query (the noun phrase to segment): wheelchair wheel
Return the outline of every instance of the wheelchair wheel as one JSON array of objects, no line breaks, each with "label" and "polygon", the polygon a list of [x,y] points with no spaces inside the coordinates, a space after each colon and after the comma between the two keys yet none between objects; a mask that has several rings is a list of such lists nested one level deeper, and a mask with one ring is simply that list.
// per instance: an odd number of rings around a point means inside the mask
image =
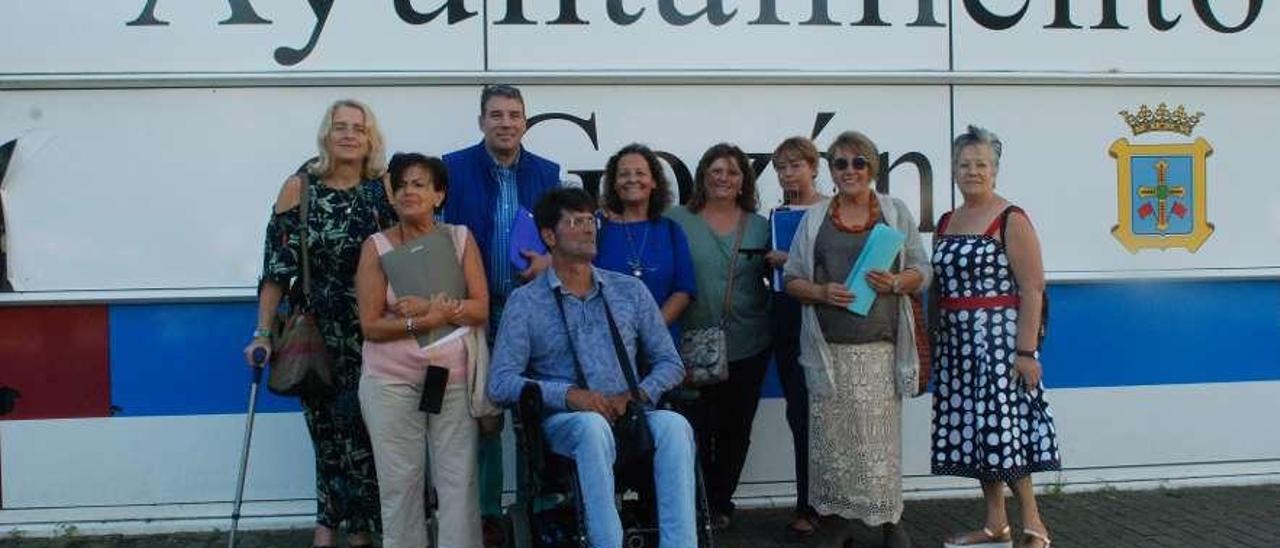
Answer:
[{"label": "wheelchair wheel", "polygon": [[528,514],[516,508],[509,508],[505,518],[507,529],[507,536],[510,542],[510,546],[514,548],[534,548],[534,538]]},{"label": "wheelchair wheel", "polygon": [[701,465],[695,459],[695,510],[697,514],[696,526],[697,532],[698,548],[715,548],[714,535],[709,506],[706,496],[705,485]]},{"label": "wheelchair wheel", "polygon": [[585,508],[581,498],[582,489],[580,479],[575,468],[571,467],[570,472],[571,477],[574,488],[574,499],[573,504],[576,517],[577,541],[576,545],[580,548],[589,548],[589,541],[586,526],[586,521]]}]

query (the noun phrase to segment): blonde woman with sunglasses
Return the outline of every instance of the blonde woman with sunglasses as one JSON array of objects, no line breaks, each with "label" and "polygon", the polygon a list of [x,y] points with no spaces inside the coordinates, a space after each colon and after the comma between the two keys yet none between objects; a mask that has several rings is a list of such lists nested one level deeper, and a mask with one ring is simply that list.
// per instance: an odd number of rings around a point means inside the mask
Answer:
[{"label": "blonde woman with sunglasses", "polygon": [[[843,132],[827,150],[833,178],[837,195],[810,208],[800,222],[784,271],[786,292],[801,302],[800,364],[804,368],[810,403],[809,456],[809,501],[821,518],[813,545],[839,547],[852,537],[852,519],[882,529],[885,547],[907,548],[912,544],[900,522],[903,507],[901,489],[901,398],[916,394],[918,359],[906,359],[916,354],[908,294],[920,291],[928,282],[929,262],[916,227],[916,221],[901,200],[876,192],[873,185],[879,172],[879,152],[871,139],[857,131]],[[906,235],[905,251],[888,271],[869,271],[865,280],[878,295],[865,317],[847,310],[855,298],[844,283],[875,225],[883,223]]]}]

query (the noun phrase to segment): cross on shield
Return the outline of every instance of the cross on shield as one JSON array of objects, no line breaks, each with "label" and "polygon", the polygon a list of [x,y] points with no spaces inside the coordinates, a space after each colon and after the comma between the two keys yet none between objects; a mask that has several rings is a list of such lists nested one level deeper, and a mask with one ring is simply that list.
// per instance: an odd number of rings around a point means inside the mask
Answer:
[{"label": "cross on shield", "polygon": [[1110,146],[1109,153],[1117,161],[1117,223],[1112,229],[1113,236],[1132,254],[1143,248],[1164,249],[1181,247],[1194,254],[1214,231],[1214,226],[1207,221],[1206,202],[1206,164],[1213,147],[1204,139],[1199,137],[1192,143],[1136,145],[1121,137]]}]

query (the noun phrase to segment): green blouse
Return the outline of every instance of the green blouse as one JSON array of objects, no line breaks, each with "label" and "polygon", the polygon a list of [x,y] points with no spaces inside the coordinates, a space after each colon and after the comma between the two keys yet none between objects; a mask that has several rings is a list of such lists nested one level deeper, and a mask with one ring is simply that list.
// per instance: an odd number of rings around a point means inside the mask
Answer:
[{"label": "green blouse", "polygon": [[[770,291],[765,282],[770,273],[763,255],[770,247],[770,232],[767,220],[759,214],[749,214],[740,248],[756,252],[740,254],[736,266],[736,275],[730,297],[730,315],[726,324],[726,338],[729,360],[736,361],[755,355],[769,348],[771,333],[770,319],[771,307]],[[737,230],[724,235],[716,234],[703,218],[682,206],[674,206],[665,213],[684,229],[692,257],[698,297],[685,311],[681,319],[686,330],[710,327],[718,324],[722,315],[725,287],[728,280],[728,270]]]}]

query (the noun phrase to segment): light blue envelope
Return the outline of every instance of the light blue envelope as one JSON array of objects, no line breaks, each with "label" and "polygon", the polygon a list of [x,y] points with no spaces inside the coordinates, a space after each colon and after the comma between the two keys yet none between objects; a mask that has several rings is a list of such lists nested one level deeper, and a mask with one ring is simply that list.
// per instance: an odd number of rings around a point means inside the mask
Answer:
[{"label": "light blue envelope", "polygon": [[882,223],[877,223],[868,236],[865,244],[844,284],[854,296],[854,300],[846,307],[850,312],[863,316],[867,315],[878,294],[866,282],[866,273],[873,270],[888,270],[902,250],[906,238],[903,233]]}]

